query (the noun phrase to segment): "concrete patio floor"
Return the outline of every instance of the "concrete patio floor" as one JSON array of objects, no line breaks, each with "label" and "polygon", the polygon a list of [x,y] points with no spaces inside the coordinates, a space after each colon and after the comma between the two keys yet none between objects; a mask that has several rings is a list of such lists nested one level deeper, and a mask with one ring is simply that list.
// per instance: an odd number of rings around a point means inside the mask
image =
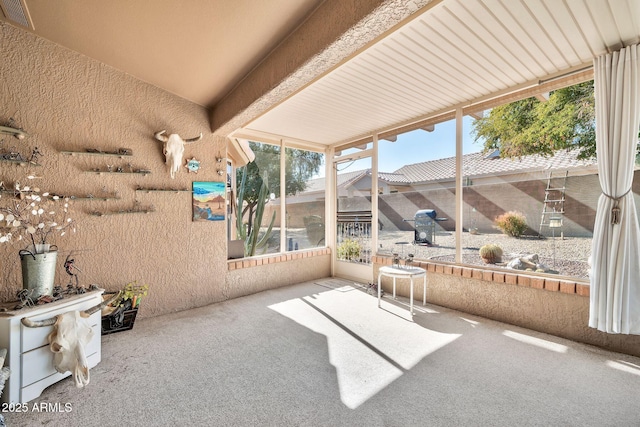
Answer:
[{"label": "concrete patio floor", "polygon": [[[102,337],[102,362],[91,370],[91,382],[86,389],[76,389],[70,377],[46,389],[41,397],[29,403],[27,413],[3,413],[9,426],[93,426],[116,425],[157,426],[539,426],[640,426],[640,358],[620,354],[431,305],[424,307],[417,301],[415,318],[409,317],[407,299],[384,298],[380,309],[375,297],[353,282],[332,278],[285,287],[197,309],[137,321],[132,330]],[[45,403],[50,411],[35,411]]]}]

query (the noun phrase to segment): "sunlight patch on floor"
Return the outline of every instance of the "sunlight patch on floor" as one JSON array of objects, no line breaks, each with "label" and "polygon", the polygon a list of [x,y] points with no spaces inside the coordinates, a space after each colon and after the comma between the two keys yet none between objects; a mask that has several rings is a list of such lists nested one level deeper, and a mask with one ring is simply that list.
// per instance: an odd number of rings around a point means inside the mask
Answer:
[{"label": "sunlight patch on floor", "polygon": [[628,373],[634,374],[640,376],[640,366],[629,362],[623,361],[616,361],[610,360],[606,362],[606,365],[612,368]]},{"label": "sunlight patch on floor", "polygon": [[362,291],[346,292],[345,286],[338,289],[322,291],[308,296],[271,305],[270,308],[315,332],[326,336],[330,362],[335,368],[342,402],[351,409],[356,408],[397,379],[431,353],[452,342],[461,335],[442,333],[430,330],[411,322],[406,308],[393,306],[386,310],[377,308],[377,298]]},{"label": "sunlight patch on floor", "polygon": [[459,318],[464,321],[469,323],[472,327],[475,327],[480,324],[478,321],[476,321],[462,317]]},{"label": "sunlight patch on floor", "polygon": [[504,331],[503,334],[505,336],[521,342],[559,353],[568,353],[568,347],[564,345],[556,343],[550,341],[511,331]]}]

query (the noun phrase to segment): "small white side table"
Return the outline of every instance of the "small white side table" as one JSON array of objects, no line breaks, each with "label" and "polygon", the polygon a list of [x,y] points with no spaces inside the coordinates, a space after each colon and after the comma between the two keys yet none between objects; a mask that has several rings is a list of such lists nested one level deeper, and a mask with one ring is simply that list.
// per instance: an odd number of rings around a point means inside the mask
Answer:
[{"label": "small white side table", "polygon": [[380,307],[381,297],[381,280],[382,276],[385,276],[393,278],[393,298],[396,298],[396,278],[406,279],[410,279],[410,313],[413,317],[413,291],[414,279],[423,277],[423,305],[426,305],[426,270],[418,267],[406,267],[384,266],[379,269],[378,282],[378,307]]}]

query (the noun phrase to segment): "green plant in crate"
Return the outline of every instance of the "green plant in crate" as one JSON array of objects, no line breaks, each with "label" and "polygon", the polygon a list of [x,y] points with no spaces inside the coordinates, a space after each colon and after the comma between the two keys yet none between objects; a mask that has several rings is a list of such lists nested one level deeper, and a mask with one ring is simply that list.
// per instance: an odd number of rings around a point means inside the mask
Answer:
[{"label": "green plant in crate", "polygon": [[147,296],[149,287],[147,284],[141,285],[138,284],[136,280],[128,283],[123,289],[122,292],[121,297],[118,302],[117,306],[130,306],[131,309],[137,308],[139,305],[143,297]]},{"label": "green plant in crate", "polygon": [[259,235],[262,224],[265,208],[268,198],[268,180],[266,172],[262,177],[262,181],[257,199],[257,203],[254,212],[250,211],[247,224],[243,222],[242,207],[245,196],[247,177],[247,168],[244,168],[240,185],[238,189],[238,195],[235,204],[237,237],[244,241],[245,251],[245,256],[254,256],[258,250],[265,249],[269,240],[276,217],[276,211],[273,212],[269,225],[265,233],[261,237]]},{"label": "green plant in crate", "polygon": [[338,246],[337,250],[338,258],[344,260],[350,260],[348,261],[358,260],[360,257],[362,247],[358,241],[353,239],[346,239]]}]

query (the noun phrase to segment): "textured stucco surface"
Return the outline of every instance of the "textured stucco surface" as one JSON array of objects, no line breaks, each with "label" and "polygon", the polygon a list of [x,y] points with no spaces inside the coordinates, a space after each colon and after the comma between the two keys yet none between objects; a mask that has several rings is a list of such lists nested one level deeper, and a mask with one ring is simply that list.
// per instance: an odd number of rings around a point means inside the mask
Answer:
[{"label": "textured stucco surface", "polygon": [[[589,305],[589,297],[575,294],[570,294],[505,283],[501,283],[456,275],[444,274],[428,271],[427,276],[427,302],[483,317],[585,343],[640,357],[640,336],[607,334],[588,327]],[[409,297],[409,280],[398,280],[396,284],[396,295]],[[422,281],[416,280],[414,284],[414,303],[421,304],[422,299]],[[392,279],[384,277],[382,281],[383,290],[389,294],[392,290]],[[376,263],[373,277],[377,277],[379,267]]]},{"label": "textured stucco surface", "polygon": [[[26,157],[36,145],[44,155],[39,161],[41,167],[26,168],[9,163],[0,163],[0,180],[10,186],[32,173],[43,178],[30,182],[45,191],[78,196],[117,192],[121,199],[109,201],[75,201],[72,206],[77,224],[77,232],[54,242],[60,249],[56,283],[67,284],[68,279],[61,264],[70,252],[81,270],[81,284],[95,283],[109,290],[114,290],[133,280],[150,285],[150,292],[141,307],[140,316],[151,316],[203,305],[224,299],[222,292],[226,268],[226,222],[191,222],[191,192],[135,192],[136,187],[173,188],[191,189],[192,181],[221,181],[215,170],[215,156],[225,156],[226,139],[214,136],[209,132],[208,114],[205,109],[95,61],[4,23],[0,22],[0,121],[5,122],[11,117],[31,135],[21,142],[10,136],[0,136],[0,149],[20,151]],[[195,157],[203,163],[199,174],[190,174],[183,168],[172,181],[165,167],[161,143],[152,138],[154,132],[165,128],[189,138],[204,132],[202,141],[186,147],[185,158]],[[26,245],[22,242],[0,245],[1,300],[11,300],[21,287],[19,251]],[[134,157],[122,160],[102,157],[61,155],[60,150],[82,151],[90,147],[111,151],[123,147],[132,149]],[[121,176],[86,174],[82,171],[111,164],[125,167],[130,162],[133,167],[152,170],[150,175],[127,175]],[[115,211],[132,207],[137,200],[143,206],[154,205],[156,212],[147,214],[125,214],[99,217],[86,214],[91,211]]]},{"label": "textured stucco surface", "polygon": [[227,285],[225,291],[225,295],[230,299],[252,294],[266,290],[301,283],[306,281],[328,277],[331,275],[330,263],[330,255],[323,255],[289,261],[233,270],[227,273]]},{"label": "textured stucco surface", "polygon": [[434,0],[365,0],[354,2],[347,2],[340,0],[327,0],[311,15],[307,21],[276,49],[235,88],[211,110],[211,128],[217,135],[226,135],[244,125],[311,82],[318,76],[327,72],[396,25],[430,4]]}]

